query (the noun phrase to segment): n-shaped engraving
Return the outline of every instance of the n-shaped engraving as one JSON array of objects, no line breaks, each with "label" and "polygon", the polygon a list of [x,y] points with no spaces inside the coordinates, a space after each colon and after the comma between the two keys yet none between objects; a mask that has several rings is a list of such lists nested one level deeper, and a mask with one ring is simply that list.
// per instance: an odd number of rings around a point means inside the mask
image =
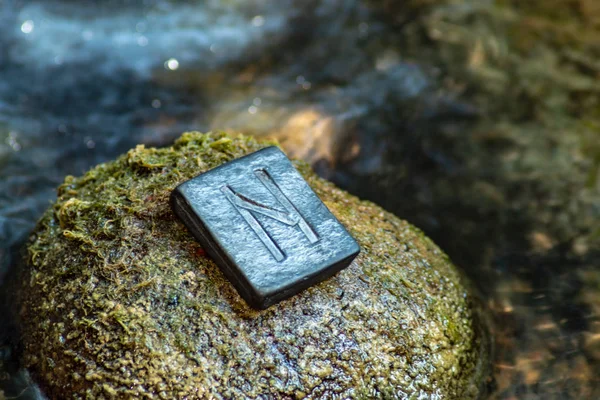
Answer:
[{"label": "n-shaped engraving", "polygon": [[298,226],[311,244],[317,243],[319,239],[317,235],[300,214],[296,208],[281,190],[274,180],[265,169],[256,169],[254,174],[276,199],[280,205],[284,207],[285,211],[281,211],[253,200],[235,191],[228,185],[223,186],[221,190],[227,198],[245,220],[251,228],[277,261],[283,261],[285,258],[285,253],[263,227],[255,217],[254,213],[260,214],[276,220],[288,226]]}]

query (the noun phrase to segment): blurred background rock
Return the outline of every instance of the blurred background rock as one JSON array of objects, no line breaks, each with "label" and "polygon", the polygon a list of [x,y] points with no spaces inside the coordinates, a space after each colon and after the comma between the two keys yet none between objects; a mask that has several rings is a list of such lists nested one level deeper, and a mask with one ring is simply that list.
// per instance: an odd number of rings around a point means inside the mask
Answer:
[{"label": "blurred background rock", "polygon": [[[594,0],[401,1],[333,0],[296,2],[236,1],[183,2],[159,0],[127,2],[0,1],[0,278],[14,268],[17,250],[66,174],[79,174],[96,163],[110,159],[139,143],[167,145],[184,130],[228,129],[278,138],[290,154],[310,161],[320,174],[355,194],[374,201],[425,230],[476,283],[496,323],[494,373],[489,382],[490,398],[600,399],[600,12],[600,3]],[[7,395],[35,396],[32,388],[26,390],[14,356],[16,339],[8,321],[0,321],[1,359],[8,372],[0,384]],[[11,309],[11,299],[3,299],[3,307]]]}]

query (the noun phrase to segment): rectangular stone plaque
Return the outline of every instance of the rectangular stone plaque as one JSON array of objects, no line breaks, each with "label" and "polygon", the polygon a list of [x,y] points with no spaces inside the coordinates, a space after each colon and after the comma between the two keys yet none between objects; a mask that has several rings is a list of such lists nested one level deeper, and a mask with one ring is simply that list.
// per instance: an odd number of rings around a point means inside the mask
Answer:
[{"label": "rectangular stone plaque", "polygon": [[350,264],[360,251],[358,244],[315,194],[282,151],[275,147],[268,147],[210,170],[180,185],[172,192],[171,201],[173,209],[232,283],[243,298],[253,307],[263,309],[327,278]]}]

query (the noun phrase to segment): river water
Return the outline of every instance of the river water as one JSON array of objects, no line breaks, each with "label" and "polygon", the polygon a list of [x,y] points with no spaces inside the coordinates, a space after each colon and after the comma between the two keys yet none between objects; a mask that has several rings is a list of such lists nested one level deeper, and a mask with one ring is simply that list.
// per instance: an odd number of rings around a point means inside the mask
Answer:
[{"label": "river water", "polygon": [[[450,14],[457,18],[430,25],[451,6],[392,6],[382,1],[335,0],[292,2],[213,0],[192,4],[182,1],[150,0],[110,2],[0,0],[0,284],[18,267],[20,247],[66,174],[80,174],[97,163],[112,159],[137,144],[167,145],[183,131],[224,129],[277,137],[291,155],[311,161],[318,173],[357,195],[377,202],[425,230],[474,281],[495,323],[494,375],[488,380],[490,398],[600,398],[600,279],[597,266],[600,247],[591,233],[600,217],[596,182],[569,136],[545,129],[532,114],[515,114],[490,122],[484,106],[511,90],[495,70],[479,68],[500,96],[473,96],[460,71],[438,62],[448,49],[434,44],[435,40],[459,41],[497,28],[490,12],[484,11],[490,22],[470,31],[473,25],[461,25],[477,7],[493,7],[492,2],[457,2]],[[18,339],[4,309],[0,321],[0,389],[8,396],[38,399],[41,395],[17,364]],[[476,39],[471,53],[451,55],[474,66],[482,65]],[[502,39],[480,44],[492,54],[502,52]],[[596,85],[578,81],[577,90],[598,94]],[[10,297],[1,306],[11,310]],[[493,32],[501,38],[510,32]]]}]

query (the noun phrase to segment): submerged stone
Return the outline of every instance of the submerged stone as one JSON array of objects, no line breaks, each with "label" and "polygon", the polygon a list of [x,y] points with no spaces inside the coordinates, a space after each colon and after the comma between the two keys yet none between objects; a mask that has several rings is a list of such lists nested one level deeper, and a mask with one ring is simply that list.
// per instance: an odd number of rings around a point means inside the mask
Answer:
[{"label": "submerged stone", "polygon": [[99,165],[79,178],[68,177],[58,191],[58,198],[41,219],[30,242],[21,295],[24,362],[49,398],[100,398],[136,396],[154,398],[430,398],[466,399],[478,397],[488,370],[488,339],[480,311],[463,279],[444,253],[417,229],[370,202],[361,201],[316,176],[305,163],[295,162],[295,167],[361,246],[362,252],[350,266],[329,279],[263,311],[250,309],[169,207],[169,194],[178,184],[223,163],[272,144],[245,137],[216,134],[185,133],[172,147],[159,149],[137,147],[115,161]]}]

